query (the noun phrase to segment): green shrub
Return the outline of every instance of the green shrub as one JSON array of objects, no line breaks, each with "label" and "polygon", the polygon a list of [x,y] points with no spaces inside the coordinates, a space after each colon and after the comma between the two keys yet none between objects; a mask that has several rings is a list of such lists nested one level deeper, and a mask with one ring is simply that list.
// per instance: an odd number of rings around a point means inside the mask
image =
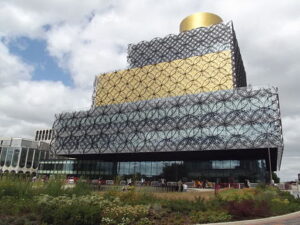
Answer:
[{"label": "green shrub", "polygon": [[104,199],[98,195],[89,195],[76,197],[76,196],[71,197],[63,196],[55,197],[47,195],[44,195],[37,197],[38,210],[41,216],[41,221],[49,224],[60,225],[58,224],[70,225],[79,225],[100,224],[101,220],[101,212],[104,208],[111,207],[115,204],[119,204],[117,200],[111,202]]},{"label": "green shrub", "polygon": [[193,210],[197,211],[201,211],[206,209],[205,201],[201,198],[198,198],[194,201],[180,199],[170,200],[166,200],[162,201],[162,207],[165,208],[166,208],[174,212],[189,212]]},{"label": "green shrub", "polygon": [[298,211],[300,210],[300,204],[294,201],[290,202],[288,199],[284,199],[276,198],[271,200],[271,209],[272,215],[279,215],[293,212]]},{"label": "green shrub", "polygon": [[130,205],[144,205],[153,204],[159,201],[153,194],[145,192],[137,192],[134,190],[127,191],[125,192],[121,192],[115,189],[111,189],[111,190],[105,192],[103,196],[104,198],[108,200],[112,200],[116,198],[119,198],[123,206],[127,204]]},{"label": "green shrub", "polygon": [[24,199],[17,199],[14,197],[8,196],[1,198],[0,211],[0,215],[15,215],[20,214],[33,213],[36,209],[36,205],[34,200],[26,198]]},{"label": "green shrub", "polygon": [[50,179],[50,180],[44,183],[44,184],[39,191],[41,192],[39,193],[46,194],[52,196],[60,196],[66,193],[66,190],[63,189],[64,181],[61,179]]},{"label": "green shrub", "polygon": [[290,192],[286,191],[279,191],[279,192],[278,194],[281,199],[286,199],[290,202],[298,203],[300,206],[300,198],[295,198]]},{"label": "green shrub", "polygon": [[191,218],[194,223],[208,223],[223,222],[230,221],[232,217],[227,212],[221,211],[214,211],[208,210],[210,211],[201,211],[195,212],[195,211],[191,213]]},{"label": "green shrub", "polygon": [[256,201],[252,199],[247,200],[237,201],[232,201],[228,202],[226,208],[230,214],[231,215],[236,219],[245,219],[261,217],[266,217],[270,215],[271,215],[270,206],[269,202],[263,201]]},{"label": "green shrub", "polygon": [[32,197],[34,193],[33,189],[32,188],[32,183],[28,180],[21,179],[16,176],[12,176],[14,175],[10,176],[1,176],[0,179],[0,199],[6,196],[10,196],[18,198],[25,198]]},{"label": "green shrub", "polygon": [[137,224],[135,223],[141,224],[142,221],[146,221],[146,216],[147,216],[149,212],[149,208],[148,206],[140,205],[131,206],[129,205],[125,206],[121,206],[115,205],[117,206],[109,207],[105,208],[102,213],[102,224],[108,225],[121,224],[128,225]]},{"label": "green shrub", "polygon": [[218,197],[219,200],[228,202],[233,201],[237,201],[237,202],[245,200],[254,200],[255,198],[256,193],[256,189],[248,188],[244,188],[246,189],[230,189],[224,190],[219,192],[217,197]]},{"label": "green shrub", "polygon": [[109,190],[105,192],[103,196],[104,198],[105,199],[111,201],[120,196],[120,192],[118,190],[114,189],[109,189]]},{"label": "green shrub", "polygon": [[92,190],[90,184],[81,180],[78,180],[75,186],[76,187],[65,189],[66,194],[68,194],[70,196],[74,195],[79,196],[87,195],[91,194]]},{"label": "green shrub", "polygon": [[133,190],[129,191],[120,193],[119,197],[122,203],[132,205],[143,205],[155,203],[155,202],[159,200],[152,195],[154,194],[149,193],[137,192]]}]

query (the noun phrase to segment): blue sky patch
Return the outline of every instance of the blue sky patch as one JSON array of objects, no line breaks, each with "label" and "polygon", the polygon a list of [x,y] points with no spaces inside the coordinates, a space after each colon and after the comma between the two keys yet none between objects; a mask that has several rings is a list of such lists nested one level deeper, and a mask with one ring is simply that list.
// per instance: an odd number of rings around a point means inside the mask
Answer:
[{"label": "blue sky patch", "polygon": [[66,86],[73,86],[73,82],[69,73],[65,70],[59,67],[55,59],[48,54],[46,47],[46,42],[43,40],[39,40],[35,39],[33,40],[25,37],[21,37],[14,40],[9,43],[9,48],[12,54],[19,56],[24,62],[34,67],[34,70],[32,80],[36,80],[39,81],[43,80],[54,81],[59,81],[63,82]]}]

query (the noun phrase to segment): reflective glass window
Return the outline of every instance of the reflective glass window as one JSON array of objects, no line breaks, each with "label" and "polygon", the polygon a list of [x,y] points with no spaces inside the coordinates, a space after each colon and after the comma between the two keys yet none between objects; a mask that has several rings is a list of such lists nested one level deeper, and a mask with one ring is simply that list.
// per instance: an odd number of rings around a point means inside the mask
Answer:
[{"label": "reflective glass window", "polygon": [[157,175],[161,175],[163,171],[164,163],[162,162],[158,162],[157,167]]},{"label": "reflective glass window", "polygon": [[42,163],[40,163],[38,167],[38,170],[44,170],[44,164]]},{"label": "reflective glass window", "polygon": [[131,173],[129,174],[135,174],[139,172],[139,163],[137,162],[132,162],[131,165]]},{"label": "reflective glass window", "polygon": [[49,151],[46,151],[46,159],[49,159]]},{"label": "reflective glass window", "polygon": [[212,168],[215,169],[223,169],[223,162],[219,160],[214,160],[216,161],[212,161]]},{"label": "reflective glass window", "polygon": [[101,162],[97,161],[96,164],[96,171],[99,172],[100,172],[101,166]]},{"label": "reflective glass window", "polygon": [[5,165],[8,167],[11,165],[12,158],[14,149],[12,148],[8,148],[6,159]]},{"label": "reflective glass window", "polygon": [[7,148],[4,148],[3,147],[1,156],[0,161],[0,166],[4,166],[6,156],[7,152]]},{"label": "reflective glass window", "polygon": [[17,165],[20,153],[20,150],[19,149],[15,149],[13,154],[12,165],[14,167],[18,166]]},{"label": "reflective glass window", "polygon": [[28,154],[26,165],[26,168],[30,168],[32,164],[34,152],[34,151],[35,150],[30,148]]},{"label": "reflective glass window", "polygon": [[60,171],[64,170],[63,169],[63,163],[61,162],[56,162],[55,166],[55,170]]},{"label": "reflective glass window", "polygon": [[63,166],[65,166],[64,170],[72,172],[70,171],[73,171],[74,167],[74,165],[72,161],[67,161],[67,163]]},{"label": "reflective glass window", "polygon": [[40,156],[40,160],[46,159],[45,158],[45,151],[41,150]]},{"label": "reflective glass window", "polygon": [[233,160],[224,160],[223,163],[223,169],[232,169],[231,165],[231,161]]},{"label": "reflective glass window", "polygon": [[152,176],[156,176],[157,174],[157,162],[152,162],[152,169],[151,174]]},{"label": "reflective glass window", "polygon": [[125,162],[120,162],[119,165],[119,173],[120,175],[124,175],[125,173]]},{"label": "reflective glass window", "polygon": [[35,170],[38,166],[40,154],[40,150],[35,150],[34,159],[33,163],[33,167]]},{"label": "reflective glass window", "polygon": [[238,160],[231,160],[231,167],[232,169],[236,169],[239,168],[240,164],[240,161]]},{"label": "reflective glass window", "polygon": [[146,162],[141,162],[141,171],[142,175],[146,176],[147,174],[147,167]]},{"label": "reflective glass window", "polygon": [[105,162],[106,166],[105,167],[106,171],[105,172],[106,175],[112,175],[113,163],[111,162]]},{"label": "reflective glass window", "polygon": [[128,175],[129,173],[129,169],[130,163],[128,162],[123,162],[124,164],[124,175]]},{"label": "reflective glass window", "polygon": [[146,174],[146,176],[151,176],[152,175],[151,170],[151,162],[145,162]]},{"label": "reflective glass window", "polygon": [[25,165],[27,152],[29,150],[26,148],[22,148],[20,160],[19,165],[22,169]]}]

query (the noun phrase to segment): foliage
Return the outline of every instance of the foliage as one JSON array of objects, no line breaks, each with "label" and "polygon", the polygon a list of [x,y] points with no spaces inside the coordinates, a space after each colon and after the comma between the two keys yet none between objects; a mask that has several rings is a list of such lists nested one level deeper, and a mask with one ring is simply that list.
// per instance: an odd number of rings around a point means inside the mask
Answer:
[{"label": "foliage", "polygon": [[126,192],[122,192],[119,197],[122,203],[123,202],[124,204],[135,205],[141,205],[152,204],[156,202],[158,200],[150,193],[140,192],[136,192],[133,190]]},{"label": "foliage", "polygon": [[112,200],[115,198],[119,198],[121,202],[121,204],[138,205],[154,204],[155,202],[159,201],[153,194],[145,192],[137,192],[133,189],[129,191],[123,192],[121,192],[117,190],[112,189],[104,193],[103,197],[108,200]]},{"label": "foliage", "polygon": [[274,183],[280,183],[280,179],[276,173],[274,172],[272,172],[272,177],[274,181]]},{"label": "foliage", "polygon": [[195,223],[210,223],[221,222],[230,221],[232,217],[232,216],[227,213],[228,212],[220,211],[214,211],[210,210],[208,211],[196,211],[192,212],[191,217],[192,221]]},{"label": "foliage", "polygon": [[32,184],[29,180],[25,179],[20,179],[19,177],[11,175],[7,175],[9,176],[1,176],[0,179],[0,199],[4,197],[5,196],[9,196],[17,198],[31,197],[33,195]]},{"label": "foliage", "polygon": [[252,199],[248,199],[250,200],[234,201],[228,202],[226,209],[228,210],[229,214],[233,216],[233,218],[238,219],[243,219],[261,217],[265,217],[271,215],[269,202],[263,201],[256,201]]},{"label": "foliage", "polygon": [[146,222],[146,216],[147,216],[149,212],[149,208],[148,206],[140,205],[131,206],[129,205],[125,206],[121,206],[115,205],[117,206],[109,207],[105,208],[102,213],[102,224],[111,225],[118,224],[129,225],[139,223],[140,225],[142,221]]},{"label": "foliage", "polygon": [[74,196],[70,197],[66,196],[53,197],[48,195],[41,195],[36,199],[38,206],[38,210],[41,216],[41,220],[46,223],[50,224],[59,225],[59,224],[72,225],[72,224],[77,225],[99,224],[101,221],[101,217],[100,212],[105,208],[110,207],[117,202],[111,202],[104,199],[98,195]]},{"label": "foliage", "polygon": [[218,198],[222,201],[230,202],[231,201],[235,201],[239,202],[245,200],[252,200],[255,198],[256,190],[256,189],[249,188],[246,188],[242,189],[230,189],[224,190],[218,193]]},{"label": "foliage", "polygon": [[162,207],[165,208],[169,209],[170,211],[177,212],[187,213],[193,210],[201,211],[206,209],[205,201],[201,198],[198,198],[194,200],[196,201],[182,200],[184,199],[166,200],[162,201]]},{"label": "foliage", "polygon": [[194,198],[198,195],[189,195],[185,199],[183,193],[157,193],[141,192],[133,188],[129,191],[122,192],[118,188],[107,191],[103,194],[92,192],[88,183],[80,180],[74,187],[70,188],[70,185],[66,185],[63,178],[50,179],[48,182],[31,182],[31,180],[25,177],[11,176],[0,176],[0,224],[51,224],[56,225],[60,224],[71,225],[103,224],[110,225],[115,224],[152,225],[156,224],[161,225],[169,225],[214,222],[221,222],[238,219],[246,219],[276,215],[292,212],[300,210],[300,199],[296,199],[290,193],[282,191],[275,187],[264,185],[260,185],[256,188],[234,189],[221,190],[216,197],[211,197],[206,199],[200,198]]},{"label": "foliage", "polygon": [[287,192],[281,191],[276,187],[264,185],[260,185],[256,188],[241,189],[243,190],[230,189],[222,191],[218,194],[218,199],[224,203],[226,208],[232,216],[236,219],[243,219],[250,218],[265,217],[271,215],[278,215],[299,210],[300,210],[300,200],[295,199],[291,194]]}]

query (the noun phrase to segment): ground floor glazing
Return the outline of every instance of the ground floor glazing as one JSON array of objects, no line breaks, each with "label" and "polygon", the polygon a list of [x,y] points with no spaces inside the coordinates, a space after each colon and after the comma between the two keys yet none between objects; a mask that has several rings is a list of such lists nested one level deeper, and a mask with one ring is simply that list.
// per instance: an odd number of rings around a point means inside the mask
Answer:
[{"label": "ground floor glazing", "polygon": [[113,179],[117,176],[120,176],[124,179],[132,178],[150,180],[158,180],[163,178],[169,181],[204,179],[216,182],[244,182],[245,179],[249,179],[252,182],[265,182],[267,178],[267,168],[265,159],[245,160],[213,160],[165,161],[119,161],[119,162],[95,160],[84,160],[68,159],[66,160],[45,160],[40,162],[38,170],[38,173],[42,175],[61,174],[76,176],[82,176],[90,178]]}]

